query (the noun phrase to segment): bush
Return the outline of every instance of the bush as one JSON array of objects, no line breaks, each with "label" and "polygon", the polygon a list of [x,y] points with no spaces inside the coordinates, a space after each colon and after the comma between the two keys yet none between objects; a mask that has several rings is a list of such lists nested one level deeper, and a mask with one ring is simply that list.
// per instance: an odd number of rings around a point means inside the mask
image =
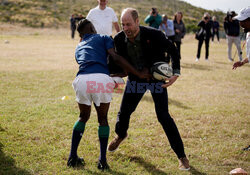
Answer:
[{"label": "bush", "polygon": [[186,27],[186,32],[189,33],[194,33],[199,30],[199,27],[197,25],[191,24],[187,24]]}]

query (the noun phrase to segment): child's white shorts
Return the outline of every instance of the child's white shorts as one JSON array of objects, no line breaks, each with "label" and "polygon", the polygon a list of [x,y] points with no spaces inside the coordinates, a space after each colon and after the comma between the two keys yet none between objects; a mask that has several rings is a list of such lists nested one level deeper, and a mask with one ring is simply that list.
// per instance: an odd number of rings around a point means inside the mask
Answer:
[{"label": "child's white shorts", "polygon": [[96,106],[100,106],[100,103],[110,103],[112,99],[112,94],[114,90],[115,84],[111,77],[105,74],[99,73],[95,73],[91,74],[81,74],[76,77],[72,84],[76,94],[76,101],[81,104],[85,104],[91,106],[92,102],[94,102]]}]

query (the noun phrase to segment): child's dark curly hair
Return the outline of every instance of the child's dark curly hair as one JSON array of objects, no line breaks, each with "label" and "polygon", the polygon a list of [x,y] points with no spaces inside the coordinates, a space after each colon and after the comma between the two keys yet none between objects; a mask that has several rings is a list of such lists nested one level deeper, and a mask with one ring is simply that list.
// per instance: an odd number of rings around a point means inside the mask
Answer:
[{"label": "child's dark curly hair", "polygon": [[87,19],[83,19],[79,21],[77,25],[77,31],[78,31],[81,38],[82,38],[85,33],[86,33],[89,28],[90,27],[86,28],[86,27],[90,25],[88,24],[92,24],[91,21],[90,21]]}]

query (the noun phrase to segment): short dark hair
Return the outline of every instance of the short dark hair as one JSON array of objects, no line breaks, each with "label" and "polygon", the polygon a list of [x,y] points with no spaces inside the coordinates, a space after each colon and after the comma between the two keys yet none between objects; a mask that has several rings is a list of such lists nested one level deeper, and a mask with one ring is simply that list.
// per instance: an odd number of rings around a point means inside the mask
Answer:
[{"label": "short dark hair", "polygon": [[233,17],[237,15],[235,12],[235,11],[231,11],[232,18]]},{"label": "short dark hair", "polygon": [[138,10],[134,9],[131,11],[131,15],[135,22],[136,20],[137,18],[138,20],[138,16],[139,16],[137,11]]},{"label": "short dark hair", "polygon": [[92,24],[91,21],[90,21],[87,19],[83,19],[79,21],[77,25],[77,30],[79,33],[81,38],[82,36],[83,38],[83,36],[86,32],[86,27],[91,24]]},{"label": "short dark hair", "polygon": [[157,10],[156,8],[152,8],[152,14],[154,14],[158,11]]},{"label": "short dark hair", "polygon": [[135,22],[137,18],[138,20],[139,15],[137,10],[133,8],[126,8],[125,10],[124,8],[121,14],[121,16],[123,16],[125,12],[129,11],[129,12]]}]

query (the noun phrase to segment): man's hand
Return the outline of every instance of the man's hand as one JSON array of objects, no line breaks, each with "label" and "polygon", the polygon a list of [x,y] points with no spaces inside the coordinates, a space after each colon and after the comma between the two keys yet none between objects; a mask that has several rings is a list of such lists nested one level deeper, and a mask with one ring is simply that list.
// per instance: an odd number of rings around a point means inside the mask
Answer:
[{"label": "man's hand", "polygon": [[162,88],[166,88],[170,86],[177,80],[178,76],[175,75],[169,78],[167,78],[165,79],[166,83],[161,86]]},{"label": "man's hand", "polygon": [[157,15],[157,13],[153,13],[151,10],[150,15],[151,16],[156,17]]}]

